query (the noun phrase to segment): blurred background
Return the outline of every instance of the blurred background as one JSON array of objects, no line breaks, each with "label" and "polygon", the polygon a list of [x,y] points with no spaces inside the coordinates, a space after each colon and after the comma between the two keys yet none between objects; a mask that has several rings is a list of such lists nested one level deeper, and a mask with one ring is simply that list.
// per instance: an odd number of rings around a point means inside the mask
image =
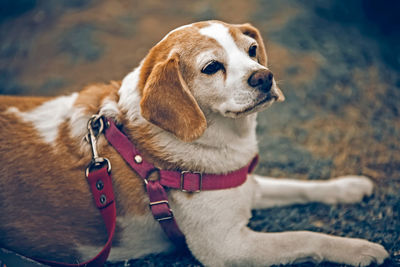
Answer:
[{"label": "blurred background", "polygon": [[[321,0],[257,0],[235,1],[210,0],[204,1],[162,0],[131,1],[125,0],[0,0],[0,94],[54,96],[80,90],[85,84],[120,80],[137,65],[151,47],[173,28],[196,21],[216,19],[232,23],[250,22],[260,30],[266,43],[270,67],[284,92],[287,100],[260,114],[258,129],[261,159],[257,172],[265,175],[303,179],[321,179],[348,174],[360,174],[370,176],[377,185],[374,195],[359,204],[330,206],[319,204],[255,211],[249,226],[259,231],[311,230],[344,236],[365,238],[383,244],[392,256],[385,266],[400,266],[400,122],[399,118],[400,98],[400,1],[358,0],[345,1]],[[152,255],[144,259],[132,260],[114,266],[196,266],[201,265],[189,255]],[[325,262],[322,266],[337,266]]]}]

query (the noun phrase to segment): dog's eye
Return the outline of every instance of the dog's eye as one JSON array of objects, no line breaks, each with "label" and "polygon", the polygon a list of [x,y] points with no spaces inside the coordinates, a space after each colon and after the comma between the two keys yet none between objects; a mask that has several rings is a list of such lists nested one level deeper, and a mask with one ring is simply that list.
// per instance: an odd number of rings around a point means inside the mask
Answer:
[{"label": "dog's eye", "polygon": [[256,57],[257,49],[257,45],[254,45],[250,46],[250,47],[248,51],[249,56],[252,57]]},{"label": "dog's eye", "polygon": [[209,75],[215,74],[215,73],[224,68],[223,64],[217,61],[212,61],[204,67],[201,72],[206,74]]}]

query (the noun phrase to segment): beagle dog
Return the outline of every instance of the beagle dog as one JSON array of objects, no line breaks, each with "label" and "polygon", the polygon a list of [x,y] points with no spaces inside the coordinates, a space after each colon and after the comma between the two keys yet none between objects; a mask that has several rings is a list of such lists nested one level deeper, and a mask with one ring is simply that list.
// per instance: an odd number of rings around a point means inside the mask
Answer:
[{"label": "beagle dog", "polygon": [[[29,257],[74,263],[83,262],[99,253],[108,237],[100,214],[94,205],[84,172],[91,159],[91,149],[86,139],[88,121],[94,113],[111,118],[132,142],[146,160],[161,170],[187,170],[200,173],[225,174],[245,166],[257,154],[256,123],[257,113],[285,99],[267,65],[267,57],[262,38],[258,30],[249,24],[233,25],[218,21],[206,21],[183,26],[172,31],[151,49],[140,65],[119,82],[90,85],[78,93],[53,98],[0,96],[0,215],[0,246]],[[192,193],[184,192],[178,189],[167,189],[169,204],[190,251],[204,266],[267,266],[311,261],[316,262],[328,261],[358,266],[366,266],[373,263],[381,264],[389,255],[382,246],[362,239],[340,237],[307,231],[295,231],[276,233],[262,233],[251,230],[247,226],[252,210],[299,203],[320,202],[329,204],[358,202],[372,193],[373,184],[368,178],[360,176],[347,176],[324,181],[304,181],[271,178],[250,174],[242,184],[233,188]],[[112,165],[112,181],[117,212],[115,235],[108,261],[118,261],[142,257],[149,254],[168,252],[175,249],[149,210],[149,199],[143,181],[108,143],[104,136],[100,136],[97,143],[99,154],[109,159]]]}]

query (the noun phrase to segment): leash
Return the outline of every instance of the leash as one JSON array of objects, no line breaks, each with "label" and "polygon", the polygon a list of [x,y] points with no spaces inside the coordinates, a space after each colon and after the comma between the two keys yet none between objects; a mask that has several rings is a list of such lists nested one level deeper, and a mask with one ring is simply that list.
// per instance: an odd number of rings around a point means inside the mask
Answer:
[{"label": "leash", "polygon": [[108,235],[108,239],[104,247],[94,258],[84,262],[76,264],[71,264],[45,260],[41,259],[33,259],[39,262],[47,265],[61,267],[59,266],[72,267],[81,267],[85,266],[90,267],[103,266],[107,259],[111,249],[112,241],[115,232],[116,222],[116,208],[111,176],[111,165],[109,159],[98,156],[97,147],[97,139],[104,130],[104,122],[97,114],[89,120],[87,125],[88,131],[86,138],[86,140],[90,143],[92,151],[92,160],[86,170],[85,174],[92,193],[96,207],[99,209],[106,227]]},{"label": "leash", "polygon": [[[198,193],[204,190],[216,190],[232,188],[239,186],[245,182],[248,174],[254,170],[258,162],[258,155],[255,156],[249,164],[235,171],[225,174],[205,174],[198,172],[160,170],[144,159],[134,145],[124,133],[118,129],[114,121],[99,115],[94,115],[87,123],[88,133],[85,139],[91,144],[92,155],[92,159],[86,170],[85,174],[93,196],[96,207],[99,209],[106,227],[108,235],[108,239],[104,247],[94,258],[82,263],[72,264],[33,258],[37,261],[51,266],[80,267],[86,266],[90,267],[103,266],[107,259],[111,249],[112,240],[115,232],[116,222],[116,208],[111,176],[111,164],[109,160],[98,155],[97,146],[97,139],[103,133],[107,140],[128,164],[142,179],[146,187],[147,193],[150,201],[149,206],[155,220],[157,220],[168,238],[179,248],[186,247],[185,237],[179,228],[169,205],[166,188],[178,189],[184,192]],[[149,178],[154,171],[158,173],[159,180],[150,180]]]}]

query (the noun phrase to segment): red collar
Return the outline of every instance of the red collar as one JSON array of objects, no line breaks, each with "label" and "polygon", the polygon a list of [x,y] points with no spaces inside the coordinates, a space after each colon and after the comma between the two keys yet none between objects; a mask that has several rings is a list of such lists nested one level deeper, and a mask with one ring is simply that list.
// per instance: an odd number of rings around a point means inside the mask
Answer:
[{"label": "red collar", "polygon": [[164,186],[170,188],[179,189],[185,192],[199,192],[203,190],[218,190],[232,188],[239,186],[245,182],[247,178],[247,174],[253,171],[258,161],[258,156],[255,156],[252,161],[245,166],[235,171],[224,174],[210,174],[187,171],[180,171],[160,170],[150,163],[146,161],[125,134],[120,131],[112,120],[106,119],[107,127],[105,131],[105,137],[109,142],[132,168],[132,169],[136,171],[142,179],[146,182],[150,174],[156,171],[159,172],[159,183]]},{"label": "red collar", "polygon": [[[102,250],[95,258],[79,264],[70,264],[37,259],[37,261],[53,266],[67,266],[71,267],[86,266],[102,266],[108,258],[115,230],[116,222],[116,207],[114,199],[111,176],[111,164],[108,159],[100,157],[97,153],[97,138],[103,131],[107,140],[132,168],[143,180],[146,186],[148,196],[150,201],[149,206],[154,217],[160,224],[165,233],[176,246],[185,248],[186,244],[184,235],[180,230],[176,222],[168,201],[168,195],[165,189],[170,188],[179,189],[184,192],[199,192],[203,190],[216,190],[232,188],[239,186],[245,182],[247,178],[247,174],[253,171],[258,161],[258,155],[256,155],[250,163],[243,167],[235,171],[225,174],[205,174],[196,172],[184,171],[176,171],[160,170],[150,163],[146,161],[125,134],[120,131],[112,120],[96,115],[89,120],[88,125],[89,132],[87,139],[92,146],[93,159],[86,171],[86,176],[96,205],[102,215],[108,234],[108,241]],[[159,172],[160,179],[155,181],[147,179],[153,171]],[[93,129],[97,130],[96,134]]]}]

